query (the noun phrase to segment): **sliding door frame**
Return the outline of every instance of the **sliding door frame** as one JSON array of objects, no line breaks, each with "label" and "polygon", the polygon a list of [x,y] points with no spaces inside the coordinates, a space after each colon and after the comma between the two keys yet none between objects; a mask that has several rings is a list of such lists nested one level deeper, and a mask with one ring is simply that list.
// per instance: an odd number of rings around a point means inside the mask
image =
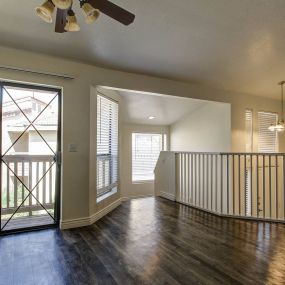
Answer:
[{"label": "sliding door frame", "polygon": [[[62,88],[56,88],[48,87],[40,85],[25,83],[20,83],[5,81],[0,81],[0,150],[1,154],[0,169],[0,235],[22,232],[26,232],[44,229],[55,228],[59,227],[60,220],[61,214],[61,184],[62,162]],[[20,228],[21,229],[5,230],[1,230],[2,212],[2,154],[2,127],[3,95],[3,86],[12,87],[25,88],[33,90],[44,91],[56,92],[58,97],[58,113],[57,146],[55,160],[56,171],[55,184],[55,191],[54,214],[54,223],[52,224]],[[31,193],[28,194],[31,195]]]}]

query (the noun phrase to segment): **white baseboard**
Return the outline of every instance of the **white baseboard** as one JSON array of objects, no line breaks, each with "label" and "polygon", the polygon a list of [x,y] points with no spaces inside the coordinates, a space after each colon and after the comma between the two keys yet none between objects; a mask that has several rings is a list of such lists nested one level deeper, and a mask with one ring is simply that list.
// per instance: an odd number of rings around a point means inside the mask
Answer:
[{"label": "white baseboard", "polygon": [[150,195],[140,195],[136,196],[122,197],[121,200],[123,201],[127,201],[133,199],[138,199],[143,198],[154,197],[154,195],[152,194],[148,194]]},{"label": "white baseboard", "polygon": [[118,199],[103,209],[96,213],[91,216],[91,224],[95,223],[97,221],[106,215],[110,212],[112,211],[116,208],[121,204],[122,200],[120,197],[119,199]]},{"label": "white baseboard", "polygon": [[74,219],[62,221],[61,221],[60,226],[61,230],[74,228],[87,226],[91,225],[100,219],[113,210],[121,204],[122,200],[121,198],[120,198],[103,209],[89,217]]},{"label": "white baseboard", "polygon": [[173,201],[177,200],[175,198],[175,195],[173,194],[161,191],[159,194],[159,196],[165,198],[169,200]]}]

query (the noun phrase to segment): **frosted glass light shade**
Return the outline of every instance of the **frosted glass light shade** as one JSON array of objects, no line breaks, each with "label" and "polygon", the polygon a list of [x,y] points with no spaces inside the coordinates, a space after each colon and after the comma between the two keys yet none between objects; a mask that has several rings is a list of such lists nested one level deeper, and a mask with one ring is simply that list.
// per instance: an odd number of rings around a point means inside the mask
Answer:
[{"label": "frosted glass light shade", "polygon": [[67,22],[64,29],[65,29],[65,31],[71,32],[75,32],[80,31],[80,27],[77,22],[77,20],[75,15],[70,15],[68,16],[67,17]]},{"label": "frosted glass light shade", "polygon": [[85,15],[85,22],[88,24],[94,23],[98,18],[100,16],[100,12],[88,3],[84,3],[82,6],[82,10],[84,15]]},{"label": "frosted glass light shade", "polygon": [[285,127],[284,120],[278,120],[278,123],[275,125],[271,125],[268,129],[271,131],[283,132],[285,129]]},{"label": "frosted glass light shade", "polygon": [[48,1],[47,1],[40,6],[36,7],[36,14],[43,20],[48,23],[52,23],[52,15],[54,11],[54,7],[55,8],[52,2]]}]

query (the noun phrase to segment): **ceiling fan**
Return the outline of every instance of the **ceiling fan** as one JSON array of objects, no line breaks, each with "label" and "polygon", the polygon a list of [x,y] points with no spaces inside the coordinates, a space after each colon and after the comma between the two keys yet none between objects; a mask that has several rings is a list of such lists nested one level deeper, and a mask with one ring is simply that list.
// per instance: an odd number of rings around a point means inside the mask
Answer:
[{"label": "ceiling fan", "polygon": [[[75,32],[80,30],[80,26],[78,25],[75,13],[72,8],[73,4],[73,0],[47,0],[40,6],[36,7],[36,12],[39,17],[48,23],[52,23],[52,15],[56,8],[56,15],[55,32],[58,33],[71,32]],[[135,20],[135,15],[107,0],[77,0],[80,4],[81,9],[85,17],[85,22],[88,24],[94,23],[98,19],[100,12],[103,13],[117,21],[125,25],[129,25]]]}]

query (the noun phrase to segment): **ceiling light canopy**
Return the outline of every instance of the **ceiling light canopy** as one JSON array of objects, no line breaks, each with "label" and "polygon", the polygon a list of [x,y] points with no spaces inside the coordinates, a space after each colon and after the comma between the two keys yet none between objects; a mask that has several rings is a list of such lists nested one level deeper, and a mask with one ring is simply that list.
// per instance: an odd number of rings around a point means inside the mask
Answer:
[{"label": "ceiling light canopy", "polygon": [[36,14],[43,20],[48,23],[53,23],[52,15],[56,7],[57,10],[56,17],[56,21],[55,32],[59,33],[79,31],[80,29],[74,11],[72,10],[73,2],[75,1],[79,1],[81,9],[85,17],[85,22],[88,24],[94,23],[99,17],[101,12],[112,18],[117,21],[125,25],[129,25],[135,20],[135,15],[120,7],[113,3],[108,0],[47,0],[40,6],[36,8]]},{"label": "ceiling light canopy", "polygon": [[69,9],[72,5],[72,0],[52,0],[53,4],[58,8],[64,10]]},{"label": "ceiling light canopy", "polygon": [[284,97],[283,86],[285,83],[285,81],[282,81],[278,83],[281,87],[281,118],[278,118],[277,124],[273,124],[268,128],[270,131],[283,132],[285,130],[284,117]]},{"label": "ceiling light canopy", "polygon": [[153,116],[149,116],[148,118],[149,120],[153,120],[157,117]]}]

